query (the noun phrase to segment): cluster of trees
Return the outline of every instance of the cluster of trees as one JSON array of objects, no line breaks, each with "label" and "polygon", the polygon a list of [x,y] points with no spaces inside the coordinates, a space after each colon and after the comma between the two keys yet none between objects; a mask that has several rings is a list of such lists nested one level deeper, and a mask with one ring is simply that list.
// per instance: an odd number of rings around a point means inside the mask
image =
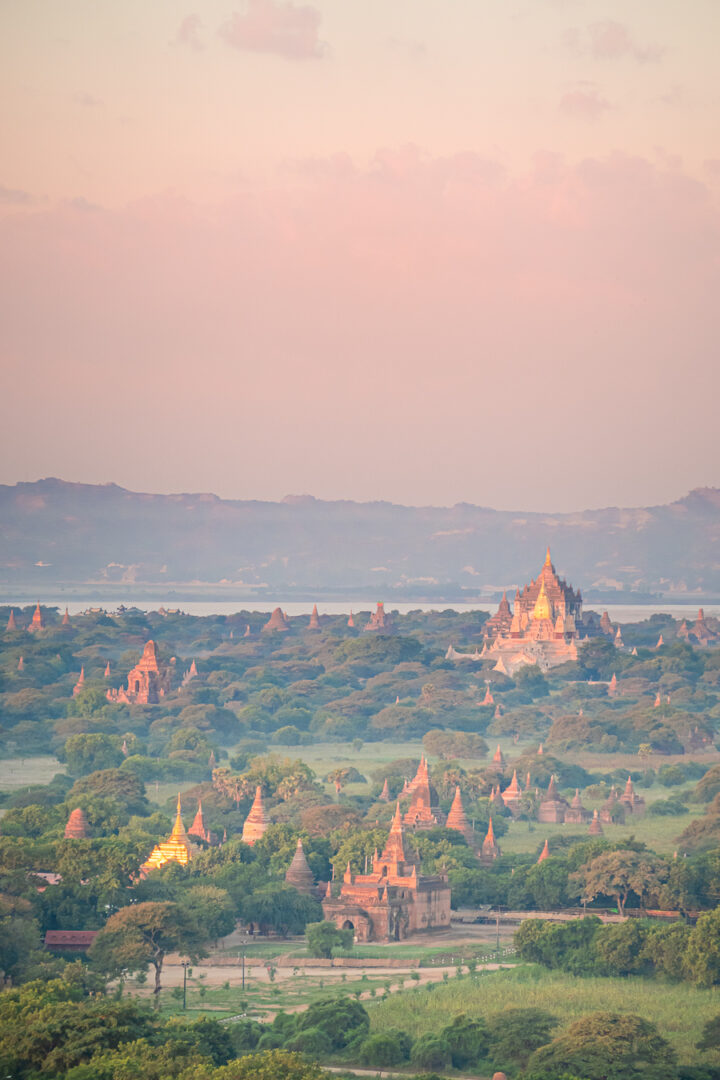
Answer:
[{"label": "cluster of trees", "polygon": [[598,917],[591,916],[568,923],[558,924],[543,920],[526,920],[515,933],[515,944],[522,959],[579,975],[627,975],[660,976],[671,981],[687,981],[704,988],[720,984],[720,908],[699,916],[695,927],[680,921],[664,925],[649,921],[631,920],[616,924],[604,925]]}]

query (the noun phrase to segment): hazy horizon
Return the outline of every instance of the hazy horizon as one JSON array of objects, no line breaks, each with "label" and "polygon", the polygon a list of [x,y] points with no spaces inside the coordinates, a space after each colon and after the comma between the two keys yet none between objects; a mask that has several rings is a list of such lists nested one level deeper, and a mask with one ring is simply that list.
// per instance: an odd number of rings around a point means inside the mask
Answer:
[{"label": "hazy horizon", "polygon": [[0,9],[3,164],[0,168],[0,359],[6,378],[0,409],[0,481],[58,475],[152,491],[213,491],[224,497],[280,499],[289,491],[311,491],[318,498],[566,512],[586,507],[661,505],[698,486],[720,485],[715,423],[720,329],[720,88],[715,54],[720,8],[709,0],[686,6],[647,0],[548,0],[504,6],[413,0],[331,3],[327,0],[207,0],[199,7],[129,0],[121,5],[28,0]]}]

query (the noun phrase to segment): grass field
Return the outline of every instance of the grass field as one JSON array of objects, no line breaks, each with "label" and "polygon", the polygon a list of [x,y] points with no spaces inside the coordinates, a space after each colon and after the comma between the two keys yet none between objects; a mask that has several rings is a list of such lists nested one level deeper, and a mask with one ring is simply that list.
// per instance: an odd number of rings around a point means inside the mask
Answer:
[{"label": "grass field", "polygon": [[705,1022],[720,1013],[720,995],[714,990],[700,990],[684,984],[673,985],[642,978],[581,978],[562,973],[544,971],[533,965],[523,965],[509,970],[481,973],[471,978],[453,979],[432,989],[405,990],[377,1003],[368,1003],[372,1030],[398,1028],[406,1031],[414,1038],[428,1031],[435,1031],[460,1013],[481,1017],[508,1008],[542,1008],[558,1016],[560,1030],[581,1016],[598,1010],[637,1014],[656,1024],[660,1033],[675,1047],[682,1063],[720,1062],[720,1055],[701,1053],[695,1046]]},{"label": "grass field", "polygon": [[[697,807],[693,812],[675,817],[659,817],[646,814],[636,819],[628,819],[624,825],[603,825],[605,838],[614,841],[633,836],[638,840],[646,843],[649,848],[660,854],[671,854],[678,849],[677,838],[692,820],[703,813],[704,807]],[[511,823],[507,834],[501,838],[500,843],[503,853],[514,854],[535,851],[548,837],[550,853],[553,854],[553,838],[574,837],[579,841],[588,839],[587,827],[567,825],[544,825],[536,822],[516,821]]]},{"label": "grass field", "polygon": [[49,783],[55,774],[66,772],[65,766],[54,757],[49,756],[33,756],[17,758],[0,759],[0,791],[13,791],[26,786]]}]

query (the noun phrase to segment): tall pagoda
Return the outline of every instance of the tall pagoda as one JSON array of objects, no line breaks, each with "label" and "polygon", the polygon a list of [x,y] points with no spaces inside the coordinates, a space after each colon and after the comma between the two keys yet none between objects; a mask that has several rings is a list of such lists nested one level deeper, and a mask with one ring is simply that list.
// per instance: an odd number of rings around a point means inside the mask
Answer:
[{"label": "tall pagoda", "polygon": [[182,819],[181,797],[178,795],[176,818],[172,831],[167,841],[161,842],[155,846],[145,862],[140,867],[141,877],[169,862],[175,862],[186,866],[197,850],[191,842],[185,830]]}]

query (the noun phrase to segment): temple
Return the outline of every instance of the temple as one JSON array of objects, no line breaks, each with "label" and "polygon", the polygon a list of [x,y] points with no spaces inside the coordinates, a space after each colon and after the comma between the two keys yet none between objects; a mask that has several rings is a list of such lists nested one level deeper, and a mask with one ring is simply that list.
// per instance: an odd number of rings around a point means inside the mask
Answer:
[{"label": "temple", "polygon": [[303,850],[302,840],[298,838],[295,854],[285,874],[285,881],[302,893],[309,895],[316,895],[316,887],[314,877]]},{"label": "temple", "polygon": [[552,775],[550,780],[547,792],[540,804],[537,816],[539,822],[544,823],[563,823],[566,818],[566,813],[569,808],[568,802],[559,794],[554,775]]},{"label": "temple", "polygon": [[146,644],[141,658],[138,664],[129,672],[127,689],[107,689],[107,700],[115,703],[136,704],[157,704],[169,688],[169,672],[162,673],[158,664],[155,643],[151,639]]},{"label": "temple", "polygon": [[242,841],[251,846],[264,835],[268,828],[270,823],[263,805],[262,792],[261,786],[259,784],[256,789],[256,793],[250,810],[244,824],[242,834]]},{"label": "temple", "polygon": [[427,762],[423,754],[416,775],[407,787],[410,795],[410,804],[403,818],[404,824],[416,829],[427,829],[442,823],[442,814],[439,807],[439,798],[436,790],[430,782]]},{"label": "temple", "polygon": [[70,815],[64,831],[64,839],[85,839],[89,837],[88,828],[88,823],[82,808],[77,808],[72,811]]},{"label": "temple", "polygon": [[393,622],[391,616],[385,613],[383,602],[378,602],[376,610],[371,616],[369,622],[364,626],[364,632],[391,633],[393,629]]},{"label": "temple", "polygon": [[338,898],[333,897],[330,883],[322,904],[324,918],[342,929],[352,929],[357,942],[387,942],[401,940],[416,932],[449,927],[451,894],[446,875],[421,875],[416,859],[406,854],[401,811],[398,803],[383,854],[373,856],[371,873],[353,875],[348,863]]},{"label": "temple", "polygon": [[[682,639],[691,644],[701,647],[708,647],[717,645],[720,640],[720,634],[716,629],[709,625],[705,618],[704,610],[700,608],[695,622],[689,628],[686,620],[683,621],[677,633],[678,638]],[[712,620],[717,624],[718,620]]]},{"label": "temple", "polygon": [[148,858],[140,867],[141,877],[169,862],[176,862],[182,865],[186,865],[196,852],[196,848],[192,844],[186,832],[182,821],[180,796],[178,796],[176,819],[172,831],[168,840],[160,843],[155,846]]},{"label": "temple", "polygon": [[484,624],[485,643],[481,655],[483,659],[495,660],[495,670],[510,675],[524,664],[537,664],[543,671],[577,658],[577,641],[593,633],[593,627],[583,621],[581,595],[556,574],[548,547],[545,561],[537,578],[516,591],[512,612],[505,592],[495,615]]},{"label": "temple", "polygon": [[73,688],[73,696],[77,696],[84,687],[85,678],[84,669],[82,665],[79,677],[76,683]]}]

